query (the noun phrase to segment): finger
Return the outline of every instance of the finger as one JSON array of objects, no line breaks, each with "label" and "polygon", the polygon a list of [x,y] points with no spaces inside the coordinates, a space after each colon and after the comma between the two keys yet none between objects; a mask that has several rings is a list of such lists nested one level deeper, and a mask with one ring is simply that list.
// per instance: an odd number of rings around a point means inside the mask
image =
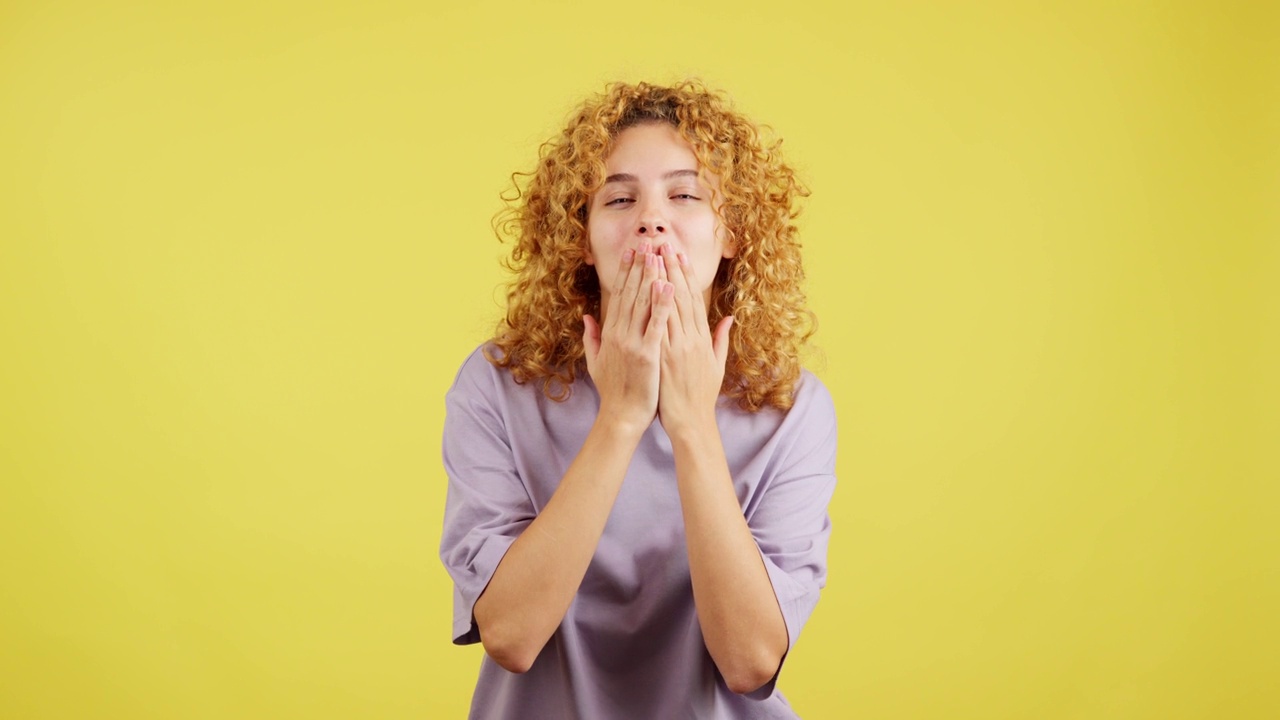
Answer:
[{"label": "finger", "polygon": [[682,259],[687,264],[687,257],[677,251],[669,243],[663,248],[668,280],[674,287],[675,312],[673,314],[682,327],[681,335],[696,333],[696,327],[694,323],[695,307],[692,301],[688,278],[681,263]]},{"label": "finger", "polygon": [[661,346],[668,336],[666,332],[669,318],[674,304],[673,297],[673,287],[670,283],[663,281],[653,282],[653,308],[645,334],[645,343],[651,350]]},{"label": "finger", "polygon": [[734,321],[733,316],[726,316],[719,321],[716,327],[712,343],[715,356],[722,372],[726,364],[730,343],[730,331]]},{"label": "finger", "polygon": [[679,266],[689,297],[688,301],[691,309],[688,318],[693,324],[693,333],[708,338],[711,334],[708,322],[706,301],[691,263],[686,253],[678,253]]},{"label": "finger", "polygon": [[583,340],[587,358],[593,361],[598,354],[600,349],[600,327],[595,318],[590,315],[583,315],[584,329]]},{"label": "finger", "polygon": [[584,352],[588,375],[594,378],[596,377],[596,365],[601,346],[600,335],[601,330],[598,322],[590,315],[583,315],[583,322],[584,326],[583,337]]},{"label": "finger", "polygon": [[652,286],[657,279],[658,265],[661,261],[657,255],[651,252],[645,252],[642,274],[631,311],[632,315],[630,327],[642,334],[650,318],[652,295]]},{"label": "finger", "polygon": [[613,286],[609,306],[605,315],[605,326],[611,328],[617,326],[621,318],[621,297],[628,275],[634,264],[634,250],[627,249],[623,254],[619,263],[618,271]]},{"label": "finger", "polygon": [[666,318],[666,332],[665,334],[667,341],[664,345],[664,349],[666,349],[683,342],[684,336],[684,329],[679,315],[679,311],[674,299],[674,285],[673,288],[673,297],[670,310]]},{"label": "finger", "polygon": [[646,241],[633,253],[633,261],[626,277],[625,283],[618,295],[618,323],[625,333],[630,333],[634,319],[633,309],[642,284],[642,280],[645,270],[644,257],[648,250],[649,245]]}]

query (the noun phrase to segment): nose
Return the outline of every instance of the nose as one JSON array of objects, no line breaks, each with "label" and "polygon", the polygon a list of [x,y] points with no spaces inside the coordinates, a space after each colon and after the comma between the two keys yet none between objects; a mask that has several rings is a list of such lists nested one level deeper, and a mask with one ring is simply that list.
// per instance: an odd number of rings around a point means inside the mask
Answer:
[{"label": "nose", "polygon": [[651,198],[639,209],[639,218],[636,230],[638,235],[651,238],[664,235],[669,230],[669,225],[665,220],[660,205]]},{"label": "nose", "polygon": [[665,234],[666,230],[666,226],[665,222],[659,219],[649,218],[645,218],[640,221],[637,231],[640,235],[649,236],[659,236]]}]

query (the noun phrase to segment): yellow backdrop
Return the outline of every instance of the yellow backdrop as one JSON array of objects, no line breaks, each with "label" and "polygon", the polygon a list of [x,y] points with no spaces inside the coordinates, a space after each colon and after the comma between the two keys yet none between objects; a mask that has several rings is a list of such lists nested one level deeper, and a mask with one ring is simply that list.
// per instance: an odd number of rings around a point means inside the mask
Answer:
[{"label": "yellow backdrop", "polygon": [[489,230],[510,172],[525,169],[577,100],[613,79],[669,81],[693,74],[727,90],[748,114],[775,127],[814,193],[803,217],[810,297],[821,323],[812,367],[835,395],[842,427],[828,589],[784,670],[780,686],[805,718],[1273,718],[1280,715],[1280,442],[1280,101],[1280,24],[1274,3],[904,3],[258,2],[212,3],[27,0],[0,7],[0,710],[3,718],[463,718],[482,650],[450,645],[451,585],[436,556],[446,484],[439,456],[444,393],[463,357],[488,335],[499,313],[502,247]]}]

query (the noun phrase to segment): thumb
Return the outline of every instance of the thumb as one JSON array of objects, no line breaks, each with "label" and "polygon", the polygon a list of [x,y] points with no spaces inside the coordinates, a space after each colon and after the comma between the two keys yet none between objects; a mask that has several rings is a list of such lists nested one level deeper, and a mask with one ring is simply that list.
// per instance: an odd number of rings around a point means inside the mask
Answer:
[{"label": "thumb", "polygon": [[583,339],[588,358],[593,359],[598,354],[600,347],[600,327],[594,318],[590,315],[583,315],[584,329]]},{"label": "thumb", "polygon": [[713,335],[713,350],[721,369],[725,366],[729,349],[730,333],[730,329],[734,322],[733,316],[726,316],[718,322]]}]

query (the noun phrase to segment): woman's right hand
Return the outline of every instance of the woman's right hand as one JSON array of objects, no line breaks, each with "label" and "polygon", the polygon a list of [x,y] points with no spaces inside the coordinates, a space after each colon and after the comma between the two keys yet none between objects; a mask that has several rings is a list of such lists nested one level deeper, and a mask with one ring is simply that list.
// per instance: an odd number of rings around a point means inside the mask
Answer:
[{"label": "woman's right hand", "polygon": [[[578,453],[551,495],[506,551],[474,605],[473,615],[487,654],[504,669],[517,674],[529,670],[559,626],[577,594],[597,548],[640,438],[652,423],[657,413],[661,346],[674,302],[674,287],[665,281],[665,272],[652,248],[647,245],[623,255],[615,282],[606,289],[602,326],[594,317],[584,316],[584,342],[588,371],[600,395],[601,410]],[[525,506],[519,504],[509,512],[521,512]]]},{"label": "woman's right hand", "polygon": [[627,250],[623,255],[604,315],[603,327],[590,315],[584,316],[584,344],[588,371],[601,397],[600,417],[621,422],[628,429],[641,433],[649,426],[657,413],[661,346],[673,301],[673,286],[665,280],[665,268],[662,258],[656,254],[648,241],[637,250]]}]

